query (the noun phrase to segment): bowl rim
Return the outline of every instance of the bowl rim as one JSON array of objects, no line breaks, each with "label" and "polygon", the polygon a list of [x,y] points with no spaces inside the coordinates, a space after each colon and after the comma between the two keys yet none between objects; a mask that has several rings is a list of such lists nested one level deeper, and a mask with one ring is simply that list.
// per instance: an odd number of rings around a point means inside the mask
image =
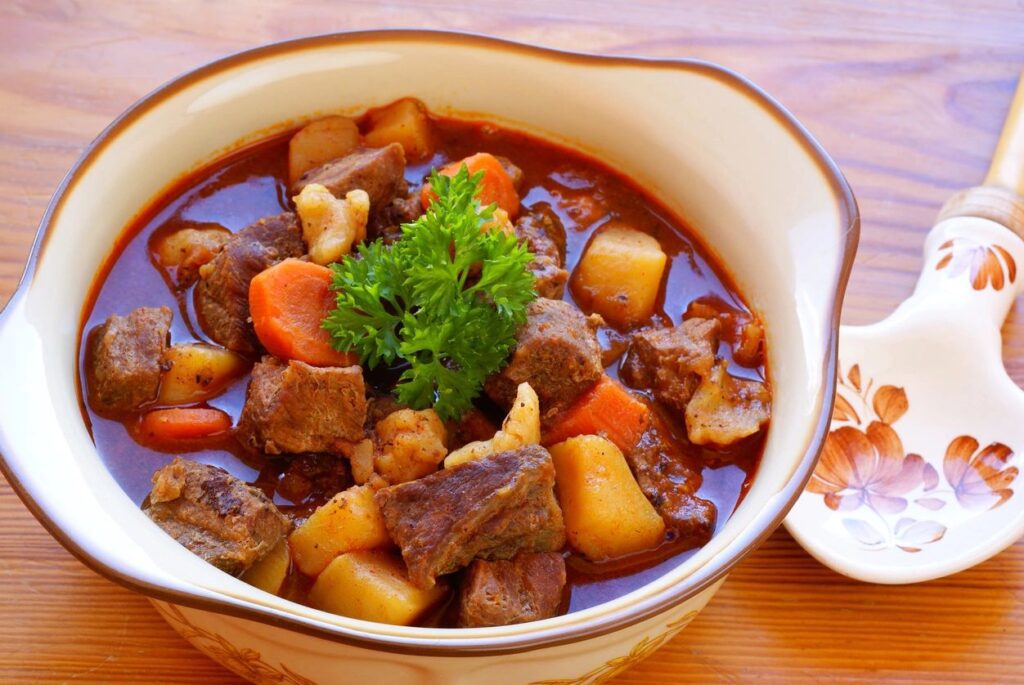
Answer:
[{"label": "bowl rim", "polygon": [[487,656],[531,651],[602,636],[647,620],[710,588],[779,527],[804,488],[816,464],[829,425],[834,397],[840,310],[858,244],[860,227],[859,210],[851,189],[835,162],[794,116],[757,85],[735,71],[704,60],[689,58],[658,58],[592,54],[562,50],[470,32],[411,29],[382,29],[320,34],[273,42],[227,55],[176,76],[146,94],[115,118],[84,150],[59,183],[42,216],[22,276],[6,305],[0,311],[0,324],[30,288],[54,222],[80,175],[116,136],[132,122],[184,88],[227,69],[255,60],[326,46],[345,46],[388,41],[452,43],[515,52],[533,57],[597,67],[626,66],[699,72],[724,83],[750,98],[785,128],[822,172],[836,199],[842,231],[842,262],[836,276],[834,297],[824,319],[828,325],[822,389],[815,401],[819,407],[817,422],[807,436],[804,450],[787,483],[764,509],[771,512],[770,523],[752,523],[752,536],[738,549],[727,549],[679,583],[667,588],[640,608],[629,607],[582,624],[565,626],[550,635],[531,634],[414,642],[406,637],[355,632],[341,627],[311,625],[297,616],[286,616],[252,603],[242,606],[225,599],[199,595],[145,582],[90,555],[43,511],[3,453],[8,447],[0,433],[0,470],[29,511],[59,543],[87,567],[115,583],[152,598],[200,610],[241,618],[354,646],[399,654],[441,656]]}]

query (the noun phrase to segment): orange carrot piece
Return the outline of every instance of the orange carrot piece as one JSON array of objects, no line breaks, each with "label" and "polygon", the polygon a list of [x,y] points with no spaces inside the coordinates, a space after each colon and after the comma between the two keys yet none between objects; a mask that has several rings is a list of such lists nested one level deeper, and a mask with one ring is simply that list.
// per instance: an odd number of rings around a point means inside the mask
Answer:
[{"label": "orange carrot piece", "polygon": [[[446,166],[440,170],[441,175],[454,176],[465,163],[471,175],[483,170],[484,175],[480,183],[477,197],[481,205],[485,207],[493,203],[508,213],[510,220],[514,220],[519,213],[520,200],[512,180],[498,159],[489,153],[477,153],[464,159]],[[436,196],[428,182],[421,191],[421,201],[423,208],[427,209]]]},{"label": "orange carrot piece", "polygon": [[330,290],[331,272],[327,267],[295,259],[287,259],[263,271],[251,280],[249,292],[250,310],[256,335],[267,351],[280,358],[299,360],[315,366],[350,366],[358,363],[358,356],[353,353],[336,351],[330,344],[330,334],[322,328],[322,321],[335,306],[335,294]]},{"label": "orange carrot piece", "polygon": [[606,375],[599,380],[579,397],[563,413],[556,417],[552,426],[544,431],[542,442],[546,447],[580,435],[602,435],[612,442],[624,453],[628,453],[637,443],[651,421],[651,409],[642,401],[635,397],[621,385]]},{"label": "orange carrot piece", "polygon": [[225,432],[231,429],[232,421],[228,414],[220,410],[211,408],[172,408],[170,409],[159,409],[148,412],[142,419],[140,426],[143,436],[160,441],[175,441],[202,438]]}]

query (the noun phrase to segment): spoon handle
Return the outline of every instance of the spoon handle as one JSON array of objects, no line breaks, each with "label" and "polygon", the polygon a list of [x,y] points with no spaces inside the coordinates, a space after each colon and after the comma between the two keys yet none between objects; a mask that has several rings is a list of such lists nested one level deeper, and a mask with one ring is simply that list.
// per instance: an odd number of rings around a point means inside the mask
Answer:
[{"label": "spoon handle", "polygon": [[925,242],[925,264],[913,295],[899,307],[897,316],[913,315],[927,310],[943,312],[964,324],[973,320],[981,327],[998,331],[1018,294],[1024,291],[1024,75],[1019,82],[984,184],[961,191],[946,202]]},{"label": "spoon handle", "polygon": [[1024,196],[1024,74],[1020,80],[987,174],[983,185],[1003,188]]},{"label": "spoon handle", "polygon": [[994,221],[1008,228],[1024,240],[1024,74],[1020,80],[983,185],[961,191],[949,199],[939,212],[938,222],[955,217],[978,217]]}]

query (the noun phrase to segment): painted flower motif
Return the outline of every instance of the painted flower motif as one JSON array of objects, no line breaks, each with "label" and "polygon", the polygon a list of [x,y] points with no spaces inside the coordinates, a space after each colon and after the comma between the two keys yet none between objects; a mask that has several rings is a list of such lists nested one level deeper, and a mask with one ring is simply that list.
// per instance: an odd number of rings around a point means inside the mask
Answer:
[{"label": "painted flower motif", "polygon": [[[824,503],[834,511],[857,512],[839,518],[848,536],[866,550],[898,549],[912,554],[945,538],[946,526],[930,514],[954,506],[981,511],[994,508],[1013,497],[1011,486],[1019,474],[1018,466],[1008,466],[1014,450],[1002,443],[994,442],[979,451],[979,442],[967,434],[954,439],[948,446],[942,466],[944,479],[949,488],[940,488],[939,470],[916,454],[904,455],[902,442],[892,426],[909,411],[909,399],[902,386],[880,385],[873,392],[874,378],[863,378],[859,364],[853,364],[844,375],[837,375],[838,387],[832,416],[833,426],[807,490],[823,496]],[[950,251],[941,258],[936,269],[950,267],[952,277],[970,267],[973,287],[980,290],[990,283],[997,290],[1016,279],[1016,266],[1010,254],[998,246],[985,246],[960,238],[945,242],[941,249]],[[1009,274],[1002,272],[1004,262]]]},{"label": "painted flower motif", "polygon": [[865,432],[847,425],[830,432],[825,444],[819,463],[808,485],[808,491],[824,495],[824,503],[833,510],[849,511],[866,504],[879,513],[899,513],[907,507],[907,500],[900,496],[916,488],[925,479],[926,463],[919,455],[905,455],[898,435],[889,425],[880,421],[872,421]]},{"label": "painted flower motif", "polygon": [[[1016,277],[1016,264],[1009,252],[999,245],[985,245],[966,238],[953,238],[943,243],[939,248],[939,252],[946,251],[936,264],[936,270],[949,269],[949,277],[954,278],[969,269],[970,281],[974,290],[983,290],[990,284],[997,291],[1002,289],[1006,280],[1013,284]],[[1003,267],[1007,267],[1005,277]]]},{"label": "painted flower motif", "polygon": [[970,436],[964,435],[954,439],[947,448],[943,463],[944,476],[952,488],[959,503],[968,509],[990,509],[999,506],[1013,495],[1013,490],[1008,487],[1018,476],[1019,470],[1016,466],[1008,467],[1007,463],[1014,453],[1006,444],[994,442],[980,450],[978,441]]},{"label": "painted flower motif", "polygon": [[909,403],[904,388],[891,385],[881,385],[876,391],[872,401],[872,408],[879,420],[883,423],[891,425],[901,418],[909,410]]}]

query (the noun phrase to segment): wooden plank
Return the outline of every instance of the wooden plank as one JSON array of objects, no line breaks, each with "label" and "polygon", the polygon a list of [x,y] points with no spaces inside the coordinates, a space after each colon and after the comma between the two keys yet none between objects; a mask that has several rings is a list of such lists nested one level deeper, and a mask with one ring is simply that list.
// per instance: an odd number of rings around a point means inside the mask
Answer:
[{"label": "wooden plank", "polygon": [[[843,315],[848,324],[878,320],[910,293],[920,267],[922,238],[946,196],[981,181],[1024,57],[1024,15],[1016,2],[935,3],[919,1],[797,4],[741,2],[691,3],[554,0],[385,2],[375,3],[270,0],[253,7],[244,2],[92,3],[14,1],[0,6],[0,302],[12,292],[49,195],[89,140],[134,99],[176,74],[231,51],[286,37],[335,30],[398,26],[470,30],[572,50],[657,56],[695,56],[723,63],[750,76],[788,106],[835,156],[855,189],[863,216],[862,242]],[[739,566],[711,605],[691,626],[648,661],[618,677],[616,683],[803,682],[1001,682],[1024,679],[1024,543],[958,576],[911,587],[875,587],[845,579],[816,564],[781,530]],[[3,483],[0,494],[0,679],[6,682],[236,682],[232,676],[187,645],[153,611],[147,601],[96,576],[58,547]],[[1004,330],[1007,366],[1016,381],[1024,381],[1024,324],[1018,304]]]}]

